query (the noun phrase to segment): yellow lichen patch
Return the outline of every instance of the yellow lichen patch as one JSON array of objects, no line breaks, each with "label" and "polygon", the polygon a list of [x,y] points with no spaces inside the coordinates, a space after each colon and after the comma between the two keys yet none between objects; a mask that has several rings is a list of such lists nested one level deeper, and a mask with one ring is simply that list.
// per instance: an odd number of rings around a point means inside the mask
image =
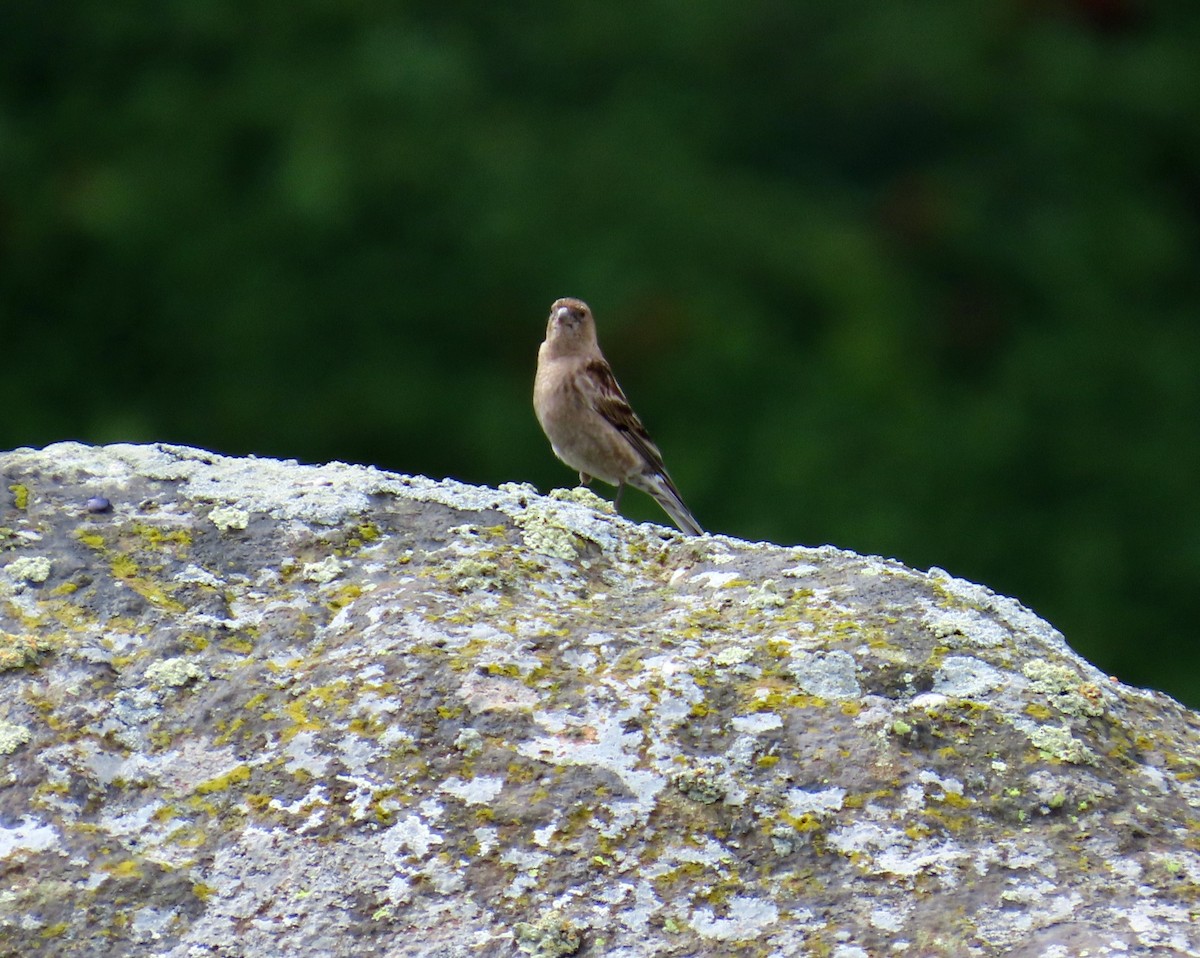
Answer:
[{"label": "yellow lichen patch", "polygon": [[809,813],[804,813],[798,816],[794,816],[787,813],[783,813],[780,818],[798,832],[807,832],[819,830],[823,827],[821,821],[816,815]]},{"label": "yellow lichen patch", "polygon": [[217,724],[219,734],[213,740],[217,746],[228,744],[237,734],[245,724],[245,719],[240,716],[227,723],[222,721]]},{"label": "yellow lichen patch", "polygon": [[763,644],[763,648],[770,657],[777,659],[786,659],[790,657],[794,647],[794,643],[789,639],[782,637],[773,637],[765,640]]},{"label": "yellow lichen patch", "polygon": [[396,815],[396,810],[384,804],[381,799],[377,799],[370,804],[369,808],[375,819],[378,824],[385,827],[390,825],[394,822]]},{"label": "yellow lichen patch", "polygon": [[[94,624],[94,619],[84,609],[77,605],[60,598],[51,598],[44,602],[40,603],[41,610],[45,613],[46,617],[73,631],[82,631],[90,629]],[[42,625],[46,624],[44,619]]]},{"label": "yellow lichen patch", "polygon": [[243,800],[247,807],[256,812],[262,813],[268,811],[274,798],[270,794],[260,793],[255,794],[247,795]]},{"label": "yellow lichen patch", "polygon": [[243,631],[229,636],[221,641],[220,648],[241,655],[248,655],[254,651],[254,645],[251,639]]},{"label": "yellow lichen patch", "polygon": [[323,728],[322,723],[310,717],[307,711],[306,701],[302,699],[293,701],[284,706],[283,713],[292,720],[293,726],[282,734],[286,742],[302,731],[316,731]]},{"label": "yellow lichen patch", "polygon": [[138,563],[130,556],[126,554],[122,554],[114,557],[111,562],[111,570],[115,578],[126,580],[135,577],[139,571]]},{"label": "yellow lichen patch", "polygon": [[363,593],[361,586],[354,584],[345,584],[334,593],[326,600],[326,607],[335,612],[349,605]]},{"label": "yellow lichen patch", "polygon": [[1054,714],[1051,709],[1043,705],[1036,703],[1031,703],[1026,706],[1024,711],[1032,717],[1042,721],[1048,719]]},{"label": "yellow lichen patch", "polygon": [[[207,829],[196,825],[187,825],[172,831],[168,837],[168,841],[173,845],[182,848],[202,848],[208,843],[210,837]],[[188,801],[189,806],[195,811],[210,815],[216,815],[216,807],[210,802],[197,798],[193,798]]]},{"label": "yellow lichen patch", "polygon": [[361,717],[350,719],[347,727],[350,732],[366,738],[376,738],[386,730],[387,726],[382,720],[375,716]]},{"label": "yellow lichen patch", "polygon": [[9,491],[13,496],[13,504],[16,509],[22,511],[26,510],[29,502],[30,492],[27,486],[18,483],[8,486]]},{"label": "yellow lichen patch", "polygon": [[890,797],[894,794],[892,790],[886,789],[881,789],[863,793],[856,793],[848,794],[843,797],[842,804],[843,808],[854,809],[865,807],[871,801]]},{"label": "yellow lichen patch", "polygon": [[506,782],[511,785],[528,783],[538,778],[539,770],[531,764],[524,762],[510,762],[506,770]]},{"label": "yellow lichen patch", "polygon": [[106,547],[106,543],[102,535],[98,533],[80,530],[75,534],[77,539],[86,546],[95,550],[100,550]]},{"label": "yellow lichen patch", "polygon": [[171,597],[164,587],[141,575],[138,563],[128,554],[118,554],[111,559],[111,568],[113,576],[121,580],[145,599],[155,605],[175,613],[182,613],[186,611],[186,606]]},{"label": "yellow lichen patch", "polygon": [[164,729],[155,729],[148,736],[149,740],[154,747],[161,750],[165,750],[174,741],[174,736],[172,732]]},{"label": "yellow lichen patch", "polygon": [[769,711],[780,712],[790,708],[821,708],[828,705],[828,701],[822,697],[796,692],[790,689],[766,689],[760,687],[754,694],[753,698],[748,704],[749,709],[754,712],[764,712]]},{"label": "yellow lichen patch", "polygon": [[698,862],[686,862],[651,879],[661,894],[669,895],[673,888],[686,879],[696,880],[705,874],[705,866]]},{"label": "yellow lichen patch", "polygon": [[194,791],[195,795],[207,795],[223,791],[247,781],[251,775],[251,770],[248,765],[242,764],[224,774],[197,785]]},{"label": "yellow lichen patch", "polygon": [[129,529],[150,547],[161,547],[165,545],[171,545],[181,549],[191,546],[193,540],[190,532],[185,529],[165,529],[142,522],[135,522]]},{"label": "yellow lichen patch", "polygon": [[202,901],[206,902],[217,893],[217,887],[206,884],[202,882],[198,882],[192,885],[192,891],[196,898]]},{"label": "yellow lichen patch", "polygon": [[131,859],[116,863],[105,863],[100,867],[114,878],[125,879],[134,879],[144,877],[144,873],[139,862]]},{"label": "yellow lichen patch", "polygon": [[48,926],[40,932],[40,937],[44,939],[56,938],[61,936],[68,931],[70,925],[66,922],[61,922]]},{"label": "yellow lichen patch", "polygon": [[174,804],[164,804],[155,810],[151,818],[152,821],[161,824],[172,820],[179,816],[179,810]]},{"label": "yellow lichen patch", "polygon": [[487,643],[479,639],[471,639],[450,659],[450,666],[455,672],[472,671],[478,666],[478,658],[483,650],[487,648]]},{"label": "yellow lichen patch", "polygon": [[354,528],[346,542],[345,553],[351,553],[363,548],[365,544],[373,542],[379,538],[381,534],[379,527],[373,523],[367,522],[359,525]]},{"label": "yellow lichen patch", "polygon": [[975,821],[972,816],[950,814],[935,808],[927,808],[922,813],[926,820],[940,825],[945,831],[953,833],[960,832]]}]

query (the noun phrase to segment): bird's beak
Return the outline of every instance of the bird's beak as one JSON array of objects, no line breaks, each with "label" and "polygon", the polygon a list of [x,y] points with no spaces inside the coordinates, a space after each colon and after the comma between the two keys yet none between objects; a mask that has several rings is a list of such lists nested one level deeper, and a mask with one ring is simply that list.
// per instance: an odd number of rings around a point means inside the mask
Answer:
[{"label": "bird's beak", "polygon": [[570,313],[569,308],[562,306],[554,310],[551,315],[551,318],[556,325],[561,325],[569,319]]}]

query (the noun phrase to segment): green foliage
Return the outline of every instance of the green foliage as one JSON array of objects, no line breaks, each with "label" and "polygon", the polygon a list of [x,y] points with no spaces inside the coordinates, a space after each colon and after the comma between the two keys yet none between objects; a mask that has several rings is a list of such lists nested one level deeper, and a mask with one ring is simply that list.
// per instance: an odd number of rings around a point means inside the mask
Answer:
[{"label": "green foliage", "polygon": [[[593,303],[608,354],[696,514],[713,529],[783,541],[828,542],[940,566],[1024,598],[1104,668],[1200,702],[1200,659],[1190,598],[1200,575],[1200,376],[1200,124],[1200,6],[1123,0],[996,4],[641,0],[601,4],[136,2],[10,5],[0,37],[0,447],[60,440],[180,440],[224,451],[369,461],[388,468],[488,482],[528,478],[544,489],[572,479],[548,452],[528,407],[534,357],[549,302],[573,294]],[[628,494],[629,514],[663,521],[650,503]]]}]

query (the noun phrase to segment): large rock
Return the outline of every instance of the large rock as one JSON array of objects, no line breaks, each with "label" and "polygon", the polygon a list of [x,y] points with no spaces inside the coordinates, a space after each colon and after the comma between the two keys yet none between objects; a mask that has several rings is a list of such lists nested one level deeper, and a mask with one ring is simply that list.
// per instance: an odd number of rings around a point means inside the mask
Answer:
[{"label": "large rock", "polygon": [[315,467],[162,446],[64,444],[0,455],[0,955],[333,956],[581,955],[916,956],[1199,954],[1200,824],[1196,716],[1165,696],[1120,686],[1072,653],[1055,630],[1013,601],[945,574],[835,550],[787,548],[627,524],[587,492],[540,498],[530,486],[479,488],[339,464]]}]

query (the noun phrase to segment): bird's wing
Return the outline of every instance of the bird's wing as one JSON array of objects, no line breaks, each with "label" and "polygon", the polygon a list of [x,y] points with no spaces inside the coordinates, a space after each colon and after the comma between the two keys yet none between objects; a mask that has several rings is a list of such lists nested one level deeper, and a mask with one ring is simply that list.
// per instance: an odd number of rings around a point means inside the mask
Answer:
[{"label": "bird's wing", "polygon": [[601,358],[591,360],[585,368],[587,379],[596,387],[590,398],[594,408],[603,418],[619,431],[646,463],[648,471],[666,476],[665,466],[660,452],[649,436],[644,426],[628,402],[607,361]]}]

